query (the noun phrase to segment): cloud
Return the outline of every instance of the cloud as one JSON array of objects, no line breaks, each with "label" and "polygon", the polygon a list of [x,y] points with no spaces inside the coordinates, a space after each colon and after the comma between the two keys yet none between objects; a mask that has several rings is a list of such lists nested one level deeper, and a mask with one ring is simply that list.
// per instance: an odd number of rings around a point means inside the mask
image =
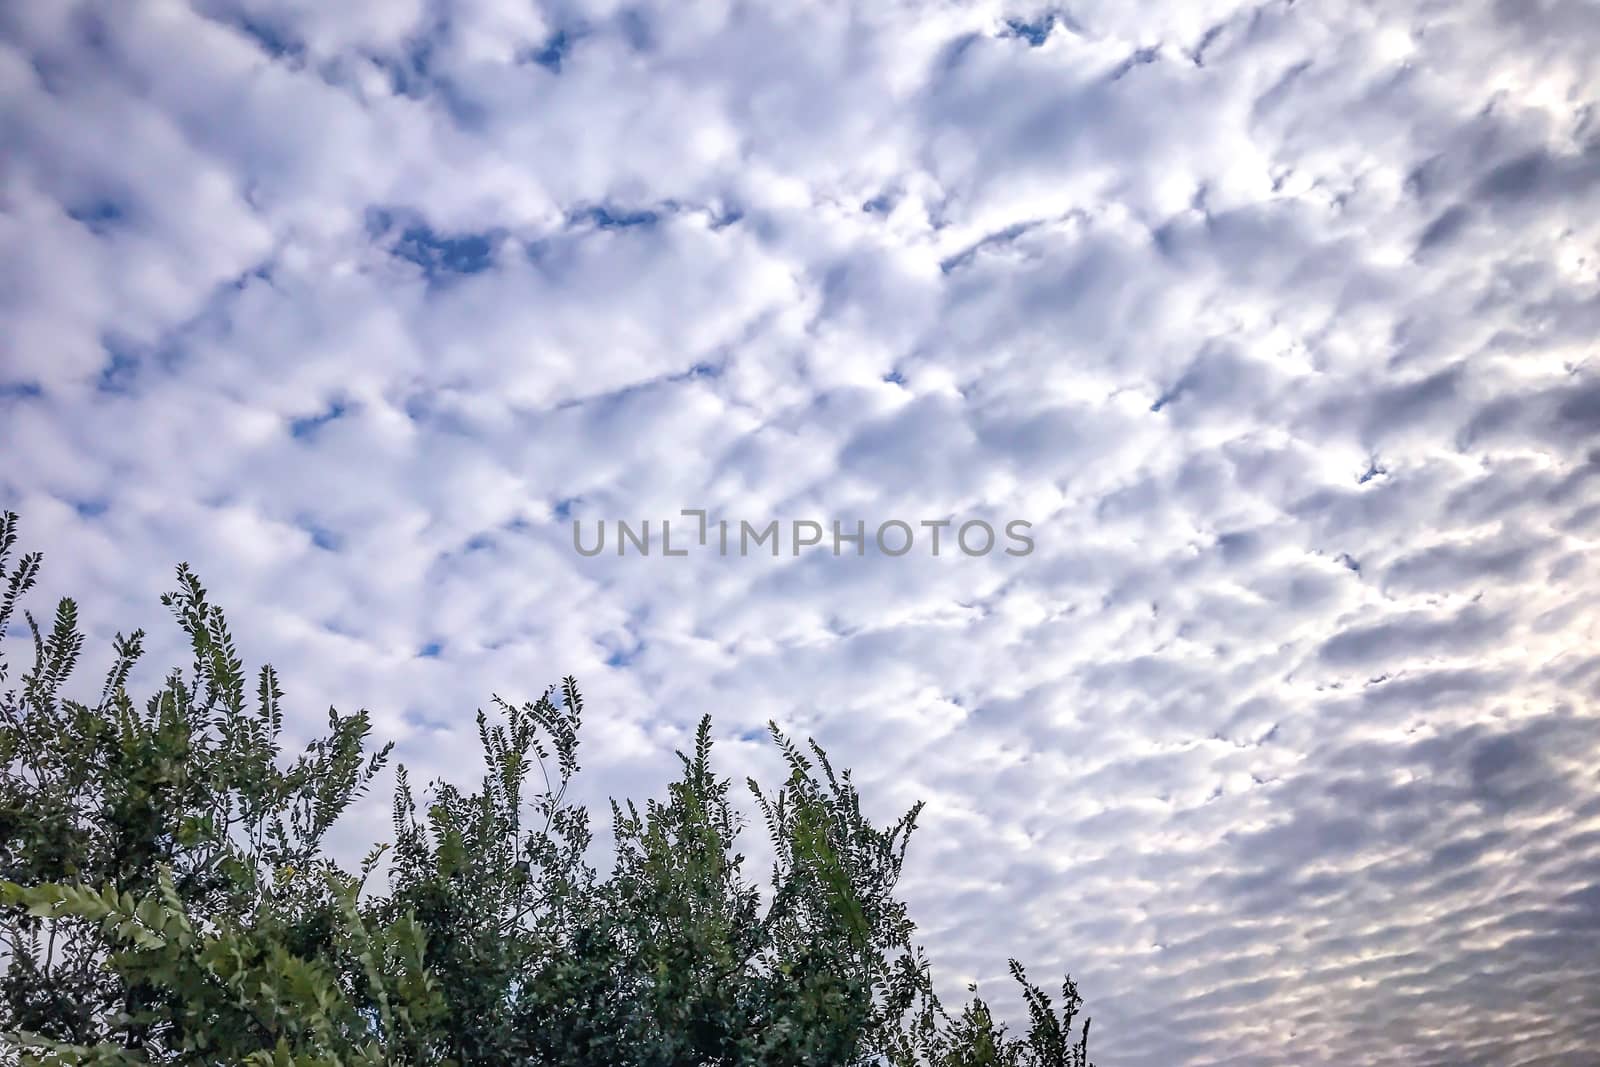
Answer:
[{"label": "cloud", "polygon": [[[588,796],[655,790],[701,713],[714,713],[730,772],[773,766],[755,733],[769,717],[830,747],[883,809],[929,800],[906,889],[952,994],[970,977],[997,994],[1007,952],[1082,979],[1104,1063],[1578,1063],[1600,1038],[1594,889],[1600,866],[1594,537],[1600,531],[1593,340],[1600,317],[1592,14],[1585,3],[876,4],[315,4],[286,0],[22,5],[0,15],[0,242],[0,497],[50,557],[47,594],[81,593],[103,657],[116,627],[153,630],[151,673],[182,658],[155,619],[167,567],[187,558],[236,612],[242,648],[279,666],[310,730],[327,704],[368,707],[418,776],[471,774],[474,707],[575,673],[589,693]],[[571,521],[676,519],[682,507],[737,521],[1031,520],[1034,553],[646,558],[575,554]]]}]

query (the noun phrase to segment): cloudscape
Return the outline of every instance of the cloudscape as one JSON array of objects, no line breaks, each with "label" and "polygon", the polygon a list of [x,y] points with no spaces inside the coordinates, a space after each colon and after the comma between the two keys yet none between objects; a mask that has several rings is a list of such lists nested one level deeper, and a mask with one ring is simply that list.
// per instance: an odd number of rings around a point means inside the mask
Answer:
[{"label": "cloudscape", "polygon": [[[588,698],[585,789],[594,798],[657,792],[708,711],[729,773],[778,766],[763,724],[818,738],[888,814],[926,799],[904,889],[942,983],[1000,989],[1007,954],[1081,983],[1102,1064],[1588,1064],[1600,1053],[1600,364],[1600,10],[1589,0],[1081,0],[1054,6],[959,0],[384,0],[95,0],[0,7],[0,501],[47,556],[46,591],[83,595],[91,667],[105,666],[116,630],[151,630],[151,679],[180,655],[157,599],[183,560],[234,613],[243,653],[282,672],[295,731],[363,705],[418,780],[476,773],[475,708],[576,675]],[[362,843],[386,824],[382,790],[339,831]]]}]

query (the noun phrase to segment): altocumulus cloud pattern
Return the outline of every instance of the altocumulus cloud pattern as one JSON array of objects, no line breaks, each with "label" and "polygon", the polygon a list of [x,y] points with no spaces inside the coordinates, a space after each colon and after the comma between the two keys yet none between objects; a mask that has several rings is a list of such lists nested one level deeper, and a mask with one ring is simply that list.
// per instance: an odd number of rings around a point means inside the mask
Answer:
[{"label": "altocumulus cloud pattern", "polygon": [[[283,669],[307,723],[329,702],[368,706],[419,777],[471,767],[471,712],[492,690],[520,697],[571,671],[591,694],[593,795],[651,790],[702,711],[713,711],[734,773],[772,759],[755,732],[769,716],[830,746],[884,805],[930,800],[908,890],[945,975],[996,986],[1005,948],[1082,980],[1105,1064],[1583,1064],[1600,1050],[1600,627],[1600,375],[1593,348],[1600,329],[1600,8],[1586,0],[1303,2],[668,2],[109,0],[0,6],[0,502],[21,511],[56,592],[86,592],[96,634],[158,621],[163,575],[187,558],[238,616],[243,647]],[[754,519],[1023,518],[1033,522],[1030,556],[579,557],[571,522],[675,516],[683,507]]]}]

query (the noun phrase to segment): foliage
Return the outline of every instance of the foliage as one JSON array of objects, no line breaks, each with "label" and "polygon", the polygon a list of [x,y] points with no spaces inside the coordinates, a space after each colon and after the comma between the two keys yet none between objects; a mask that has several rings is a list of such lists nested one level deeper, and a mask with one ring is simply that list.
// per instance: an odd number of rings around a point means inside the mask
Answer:
[{"label": "foliage", "polygon": [[[189,639],[194,658],[139,709],[125,692],[144,635],[116,636],[114,664],[94,705],[61,696],[83,647],[72,600],[63,600],[47,633],[25,612],[35,663],[0,699],[0,1031],[25,1062],[41,1064],[465,1065],[506,1064],[654,1067],[886,1064],[938,1067],[1084,1067],[1088,1028],[1073,1036],[1081,999],[1068,979],[1059,1007],[1012,962],[1030,1019],[1024,1033],[1009,1033],[977,998],[953,1017],[940,1005],[896,887],[920,806],[882,829],[866,818],[848,771],[837,772],[817,745],[799,746],[773,727],[789,776],[774,793],[747,783],[775,860],[767,879],[752,880],[736,847],[744,827],[728,781],[714,772],[709,718],[664,800],[611,805],[615,861],[604,877],[589,862],[593,837],[587,811],[571,801],[584,702],[572,678],[525,705],[494,699],[495,716],[477,715],[486,773],[473,792],[439,781],[419,795],[398,767],[391,843],[375,847],[352,875],[323,849],[328,829],[368,789],[390,752],[368,753],[369,716],[328,714],[326,733],[290,759],[283,751],[282,693],[270,667],[257,673],[252,698],[224,618],[187,567],[178,568],[178,590],[163,598]],[[0,639],[40,569],[37,553],[10,564],[18,520],[0,518]]]}]

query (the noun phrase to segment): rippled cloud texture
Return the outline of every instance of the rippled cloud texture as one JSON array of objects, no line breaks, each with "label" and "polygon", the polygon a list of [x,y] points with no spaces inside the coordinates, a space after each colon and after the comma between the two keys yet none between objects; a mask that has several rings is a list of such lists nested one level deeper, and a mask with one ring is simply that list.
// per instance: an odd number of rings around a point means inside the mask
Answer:
[{"label": "rippled cloud texture", "polygon": [[[368,706],[418,775],[471,773],[474,707],[575,673],[591,696],[588,759],[592,795],[656,790],[700,713],[713,712],[728,770],[773,768],[758,731],[769,717],[830,747],[883,806],[930,801],[907,889],[944,979],[1001,993],[1005,954],[1082,979],[1105,1064],[1580,1064],[1600,1046],[1600,626],[1600,372],[1592,352],[1600,325],[1600,7],[1582,0],[1283,2],[1081,0],[1059,8],[952,2],[381,2],[109,0],[0,7],[0,503],[23,511],[28,542],[49,552],[50,591],[84,594],[100,647],[115,627],[160,626],[156,597],[179,558],[192,561],[238,618],[243,648],[283,668],[307,726],[329,702]],[[571,521],[670,516],[686,506],[737,519],[1030,519],[1031,556],[584,558],[572,551]]]}]

